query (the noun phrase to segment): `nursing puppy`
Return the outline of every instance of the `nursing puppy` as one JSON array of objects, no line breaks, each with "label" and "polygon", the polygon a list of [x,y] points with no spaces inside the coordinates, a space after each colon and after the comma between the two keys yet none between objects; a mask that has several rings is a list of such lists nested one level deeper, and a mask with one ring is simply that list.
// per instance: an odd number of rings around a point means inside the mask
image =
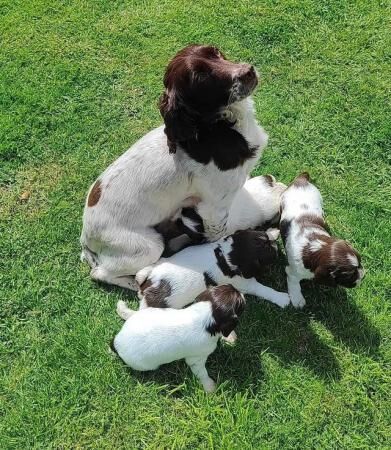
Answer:
[{"label": "nursing puppy", "polygon": [[279,229],[270,229],[266,231],[246,230],[237,232],[216,242],[189,247],[168,258],[162,258],[158,262],[139,271],[136,275],[136,280],[139,285],[140,309],[147,307],[170,308],[179,309],[192,302],[202,292],[208,287],[224,284],[230,284],[243,293],[265,298],[281,307],[287,306],[290,302],[288,295],[263,285],[257,279],[262,273],[265,267],[277,259],[278,252],[276,243],[279,233]]},{"label": "nursing puppy", "polygon": [[[280,205],[281,195],[287,186],[279,182],[271,175],[265,175],[252,178],[246,181],[245,185],[237,193],[230,208],[227,223],[227,235],[231,234],[239,230],[243,230],[265,226],[268,223],[270,226],[279,224],[280,212]],[[203,220],[196,212],[195,208],[183,208],[177,220],[177,225],[185,235],[179,236],[173,236],[168,233],[169,228],[166,228],[167,233],[166,246],[166,252],[165,256],[172,254],[193,243],[205,241]]]},{"label": "nursing puppy", "polygon": [[205,366],[208,356],[214,351],[221,336],[228,336],[234,329],[238,322],[238,318],[244,309],[245,303],[244,297],[230,285],[210,288],[196,298],[195,303],[187,308],[181,310],[166,308],[148,308],[138,311],[129,310],[124,302],[119,301],[117,305],[117,311],[120,317],[126,321],[121,330],[113,340],[112,348],[128,366],[135,370],[144,371],[157,369],[160,365],[184,358],[194,374],[200,381],[206,392],[213,392],[215,388],[215,383],[209,376]]},{"label": "nursing puppy", "polygon": [[312,279],[318,283],[330,286],[341,286],[350,288],[359,285],[364,275],[360,256],[354,248],[346,241],[330,236],[323,218],[322,199],[320,192],[314,185],[310,183],[308,173],[301,173],[283,194],[281,200],[281,220],[280,227],[288,261],[286,269],[289,295],[294,306],[299,309],[305,305],[305,300],[301,292],[300,281],[304,279]]}]

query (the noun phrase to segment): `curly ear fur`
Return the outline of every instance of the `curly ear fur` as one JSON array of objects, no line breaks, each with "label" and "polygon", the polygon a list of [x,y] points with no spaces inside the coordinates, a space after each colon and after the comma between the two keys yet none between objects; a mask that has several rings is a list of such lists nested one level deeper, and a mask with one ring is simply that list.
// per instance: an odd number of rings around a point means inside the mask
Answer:
[{"label": "curly ear fur", "polygon": [[172,89],[166,91],[162,96],[160,102],[160,112],[164,120],[165,126],[165,132],[170,153],[175,153],[177,143],[197,138],[197,130],[195,122],[176,94],[175,91]]}]

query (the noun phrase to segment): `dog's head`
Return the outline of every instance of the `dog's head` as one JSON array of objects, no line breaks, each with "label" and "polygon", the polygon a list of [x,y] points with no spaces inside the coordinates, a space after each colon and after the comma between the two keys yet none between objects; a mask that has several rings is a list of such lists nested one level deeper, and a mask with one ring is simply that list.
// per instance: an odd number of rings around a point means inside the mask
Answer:
[{"label": "dog's head", "polygon": [[319,241],[320,249],[312,249],[310,242],[303,250],[303,262],[306,267],[314,273],[314,278],[318,283],[329,286],[335,286],[339,285],[347,288],[351,288],[359,285],[365,274],[364,269],[362,268],[360,255],[349,243],[343,240],[338,240],[334,238],[324,238],[324,245],[322,245],[322,237],[321,235]]},{"label": "dog's head", "polygon": [[168,65],[164,78],[165,91],[162,96],[160,103],[160,111],[165,123],[165,130],[171,152],[175,152],[177,142],[182,142],[197,138],[197,122],[201,120],[208,121],[216,117],[222,107],[243,99],[252,93],[259,81],[253,65],[242,63],[235,63],[228,60],[223,55],[216,47],[200,45],[190,45],[178,52]]},{"label": "dog's head", "polygon": [[225,338],[234,330],[238,323],[239,317],[244,310],[245,304],[244,296],[231,285],[223,285],[210,288],[205,291],[197,297],[196,301],[210,301],[212,310],[212,318],[211,323],[207,324],[206,331],[213,335],[220,332]]},{"label": "dog's head", "polygon": [[262,274],[264,268],[277,260],[278,254],[277,240],[279,235],[279,230],[275,228],[271,228],[266,231],[252,230],[237,231],[231,236],[232,240],[232,249],[229,255],[230,263],[238,268],[242,275],[246,278],[256,277]]}]

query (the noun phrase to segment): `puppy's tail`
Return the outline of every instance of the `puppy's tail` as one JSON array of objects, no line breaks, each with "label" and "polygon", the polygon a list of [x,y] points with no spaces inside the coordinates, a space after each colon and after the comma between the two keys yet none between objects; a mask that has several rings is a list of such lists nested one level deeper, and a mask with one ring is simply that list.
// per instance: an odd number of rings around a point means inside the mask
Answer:
[{"label": "puppy's tail", "polygon": [[119,302],[118,300],[116,311],[117,309],[117,314],[124,320],[126,320],[133,315],[136,311],[129,309],[125,302],[120,300]]}]

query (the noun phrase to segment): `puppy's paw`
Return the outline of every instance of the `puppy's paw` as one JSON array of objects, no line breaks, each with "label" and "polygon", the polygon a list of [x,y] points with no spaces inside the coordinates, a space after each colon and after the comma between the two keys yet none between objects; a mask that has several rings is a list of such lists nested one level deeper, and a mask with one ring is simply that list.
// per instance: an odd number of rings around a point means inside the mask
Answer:
[{"label": "puppy's paw", "polygon": [[306,304],[305,298],[301,295],[299,296],[291,297],[291,301],[293,306],[297,309],[302,309]]},{"label": "puppy's paw", "polygon": [[280,307],[282,308],[286,308],[291,302],[291,300],[288,294],[286,293],[280,293],[275,303]]},{"label": "puppy's paw", "polygon": [[202,382],[205,392],[209,393],[213,393],[216,389],[216,384],[214,380],[210,378]]}]

